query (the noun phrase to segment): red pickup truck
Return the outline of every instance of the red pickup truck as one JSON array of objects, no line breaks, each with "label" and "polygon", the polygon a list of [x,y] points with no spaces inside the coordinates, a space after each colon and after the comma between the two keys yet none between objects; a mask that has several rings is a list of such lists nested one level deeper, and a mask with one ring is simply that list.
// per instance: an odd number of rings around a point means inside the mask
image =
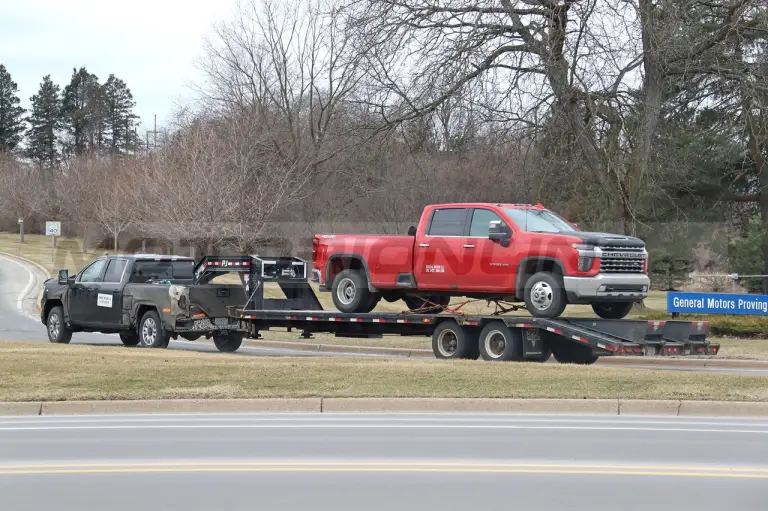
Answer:
[{"label": "red pickup truck", "polygon": [[590,304],[597,315],[607,319],[621,319],[629,313],[633,304],[647,297],[650,287],[648,272],[648,255],[644,242],[638,238],[614,234],[583,232],[576,226],[540,205],[513,204],[464,203],[426,206],[417,227],[411,227],[407,236],[316,234],[313,240],[313,278],[324,291],[331,291],[335,306],[342,312],[370,312],[382,298],[390,302],[403,299],[411,311],[447,305],[451,297],[456,296],[525,303],[527,309],[536,317],[558,317],[568,304]]}]

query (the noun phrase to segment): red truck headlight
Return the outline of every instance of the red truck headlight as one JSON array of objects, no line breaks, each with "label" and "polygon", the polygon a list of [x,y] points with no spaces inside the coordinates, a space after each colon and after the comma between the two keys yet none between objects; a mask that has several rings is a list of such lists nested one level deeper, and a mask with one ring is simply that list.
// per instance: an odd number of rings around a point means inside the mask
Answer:
[{"label": "red truck headlight", "polygon": [[590,270],[593,264],[594,258],[590,257],[579,257],[578,262],[578,272],[586,272]]}]

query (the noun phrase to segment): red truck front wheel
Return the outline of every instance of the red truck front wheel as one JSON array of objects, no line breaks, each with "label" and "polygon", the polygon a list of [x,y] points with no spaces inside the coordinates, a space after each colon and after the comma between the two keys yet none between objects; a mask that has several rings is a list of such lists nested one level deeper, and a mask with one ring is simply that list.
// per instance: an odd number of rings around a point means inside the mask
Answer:
[{"label": "red truck front wheel", "polygon": [[528,310],[534,317],[552,318],[560,316],[566,307],[566,297],[562,278],[558,275],[550,272],[538,272],[529,278],[525,286],[525,302]]}]

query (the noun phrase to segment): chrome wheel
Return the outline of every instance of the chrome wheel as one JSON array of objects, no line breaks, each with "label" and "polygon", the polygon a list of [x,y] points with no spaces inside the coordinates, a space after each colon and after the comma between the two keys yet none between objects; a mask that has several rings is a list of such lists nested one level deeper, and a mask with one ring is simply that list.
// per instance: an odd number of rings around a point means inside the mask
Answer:
[{"label": "chrome wheel", "polygon": [[553,302],[554,292],[551,286],[547,282],[539,281],[532,286],[530,293],[531,302],[536,309],[542,311],[549,309]]},{"label": "chrome wheel", "polygon": [[61,327],[61,321],[58,314],[53,313],[48,316],[48,330],[50,339],[54,340],[58,339],[60,333]]},{"label": "chrome wheel", "polygon": [[491,358],[496,359],[500,358],[503,354],[506,348],[506,340],[502,332],[494,330],[487,335],[484,340],[484,345],[485,351]]},{"label": "chrome wheel", "polygon": [[141,341],[142,345],[146,347],[150,347],[154,345],[157,340],[158,334],[158,330],[156,322],[153,318],[148,318],[143,321],[141,336]]},{"label": "chrome wheel", "polygon": [[439,351],[442,356],[449,358],[456,352],[458,345],[458,340],[457,335],[454,331],[447,329],[439,333],[437,345]]},{"label": "chrome wheel", "polygon": [[351,304],[354,299],[356,295],[356,288],[355,284],[352,279],[348,278],[344,278],[339,282],[336,293],[338,301],[343,304],[347,305]]}]

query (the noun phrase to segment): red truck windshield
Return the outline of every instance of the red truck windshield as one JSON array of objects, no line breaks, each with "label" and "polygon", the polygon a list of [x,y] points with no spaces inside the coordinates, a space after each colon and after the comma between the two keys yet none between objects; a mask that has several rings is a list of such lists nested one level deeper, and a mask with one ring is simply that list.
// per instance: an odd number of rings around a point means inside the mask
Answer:
[{"label": "red truck windshield", "polygon": [[504,211],[519,228],[528,232],[572,232],[576,230],[567,222],[555,214],[546,210],[505,208]]}]

